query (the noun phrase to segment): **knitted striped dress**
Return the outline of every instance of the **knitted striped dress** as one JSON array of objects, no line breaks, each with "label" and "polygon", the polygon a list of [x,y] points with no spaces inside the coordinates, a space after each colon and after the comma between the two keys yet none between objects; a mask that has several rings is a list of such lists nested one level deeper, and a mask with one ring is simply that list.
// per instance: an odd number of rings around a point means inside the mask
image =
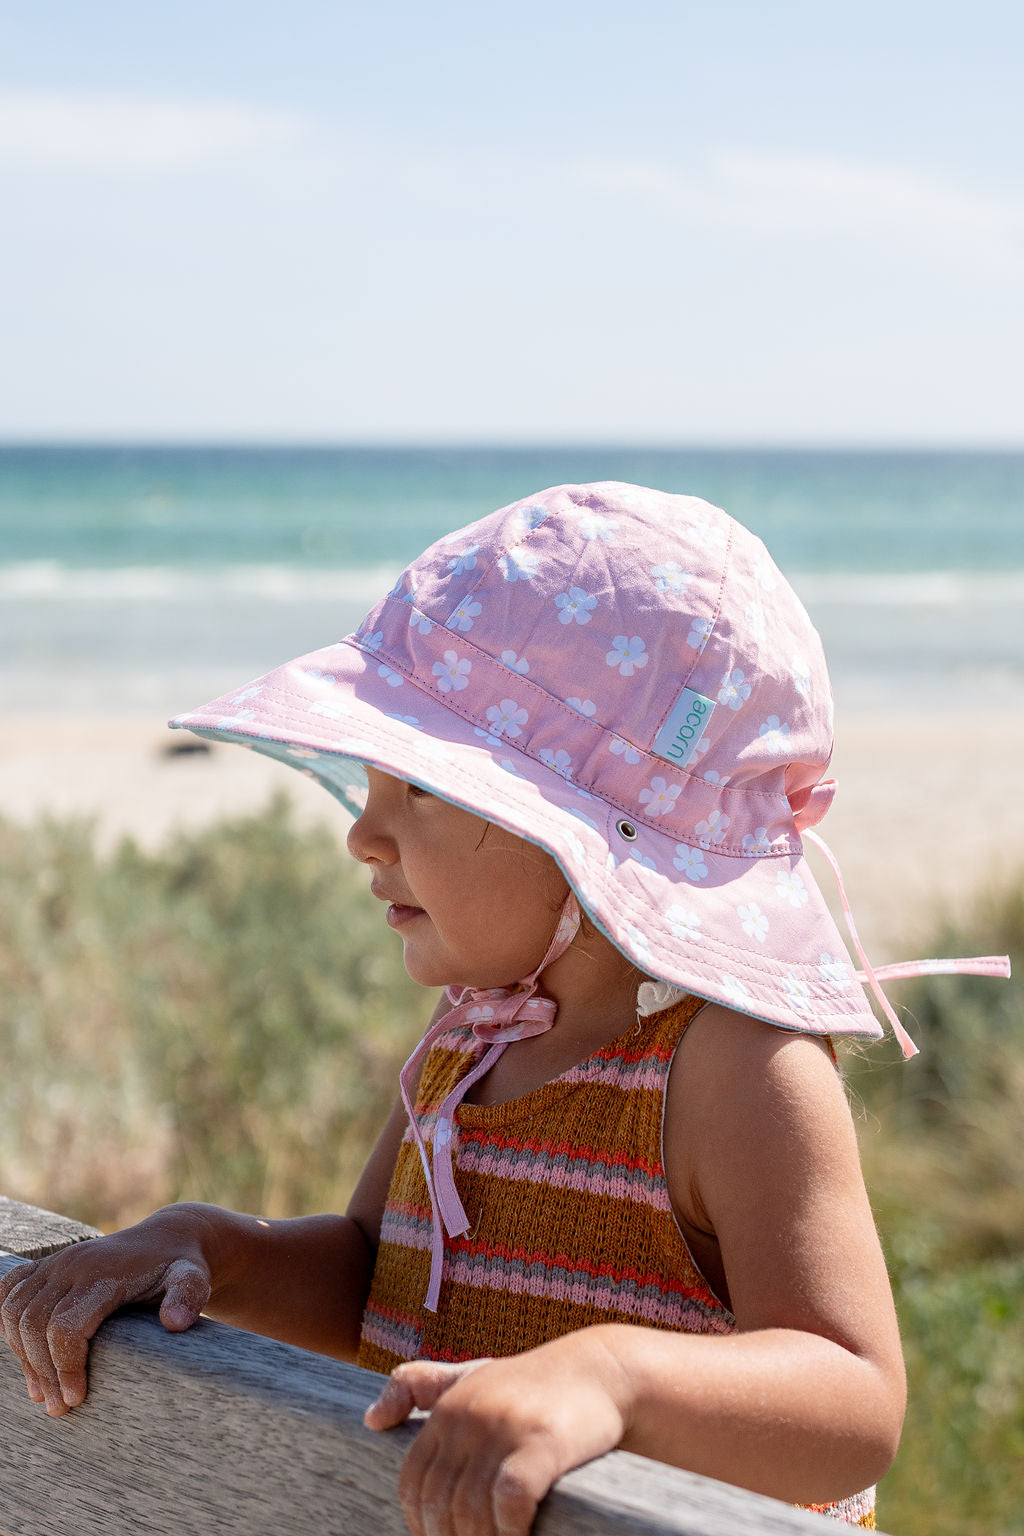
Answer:
[{"label": "knitted striped dress", "polygon": [[[730,1334],[737,1324],[699,1271],[672,1213],[660,1149],[664,1093],[675,1047],[703,1000],[689,997],[642,1020],[559,1078],[514,1101],[489,1107],[463,1103],[457,1110],[453,1160],[459,1192],[472,1226],[465,1236],[445,1239],[444,1270],[436,1314],[422,1308],[430,1269],[431,1213],[422,1167],[409,1130],[403,1139],[387,1199],[376,1266],[363,1322],[359,1365],[385,1374],[404,1360],[423,1358],[453,1361],[517,1353],[591,1324],[617,1322],[692,1333]],[[415,1111],[428,1148],[437,1107],[478,1058],[481,1047],[466,1026],[442,1034],[425,1060]],[[874,1529],[874,1490],[821,1509],[835,1520]]]}]

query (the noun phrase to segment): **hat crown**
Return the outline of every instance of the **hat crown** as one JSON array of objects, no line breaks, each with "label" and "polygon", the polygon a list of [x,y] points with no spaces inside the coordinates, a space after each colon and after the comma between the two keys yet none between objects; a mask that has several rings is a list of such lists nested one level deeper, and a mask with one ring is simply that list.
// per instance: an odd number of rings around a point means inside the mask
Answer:
[{"label": "hat crown", "polygon": [[435,543],[404,571],[392,594],[369,615],[358,638],[406,676],[443,692],[448,706],[477,721],[481,736],[527,753],[573,783],[687,840],[746,855],[799,847],[788,799],[818,781],[831,753],[831,692],[820,641],[803,607],[758,538],[717,507],[699,499],[613,483],[557,487],[512,504]]}]

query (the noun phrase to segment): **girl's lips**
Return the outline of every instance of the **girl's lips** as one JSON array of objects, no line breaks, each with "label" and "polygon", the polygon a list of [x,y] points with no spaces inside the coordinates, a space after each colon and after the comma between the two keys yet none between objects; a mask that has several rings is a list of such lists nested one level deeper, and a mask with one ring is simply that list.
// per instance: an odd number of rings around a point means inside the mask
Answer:
[{"label": "girl's lips", "polygon": [[386,920],[390,926],[397,929],[401,927],[423,913],[423,908],[393,903],[387,908]]}]

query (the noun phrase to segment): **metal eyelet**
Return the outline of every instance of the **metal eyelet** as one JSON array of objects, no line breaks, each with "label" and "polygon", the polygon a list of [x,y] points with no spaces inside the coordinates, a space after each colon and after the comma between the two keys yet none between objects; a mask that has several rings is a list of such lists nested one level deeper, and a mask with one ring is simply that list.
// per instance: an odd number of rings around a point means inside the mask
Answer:
[{"label": "metal eyelet", "polygon": [[621,818],[616,824],[616,830],[623,839],[629,842],[633,842],[637,840],[638,836],[638,830],[632,823]]}]

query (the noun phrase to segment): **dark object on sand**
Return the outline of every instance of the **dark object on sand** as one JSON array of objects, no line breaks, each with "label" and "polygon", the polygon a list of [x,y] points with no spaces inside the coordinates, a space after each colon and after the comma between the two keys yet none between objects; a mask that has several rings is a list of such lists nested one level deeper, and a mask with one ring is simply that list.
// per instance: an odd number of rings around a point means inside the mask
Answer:
[{"label": "dark object on sand", "polygon": [[213,749],[211,742],[199,739],[192,740],[175,740],[165,745],[160,748],[160,755],[169,758],[174,758],[197,754],[210,754]]}]

